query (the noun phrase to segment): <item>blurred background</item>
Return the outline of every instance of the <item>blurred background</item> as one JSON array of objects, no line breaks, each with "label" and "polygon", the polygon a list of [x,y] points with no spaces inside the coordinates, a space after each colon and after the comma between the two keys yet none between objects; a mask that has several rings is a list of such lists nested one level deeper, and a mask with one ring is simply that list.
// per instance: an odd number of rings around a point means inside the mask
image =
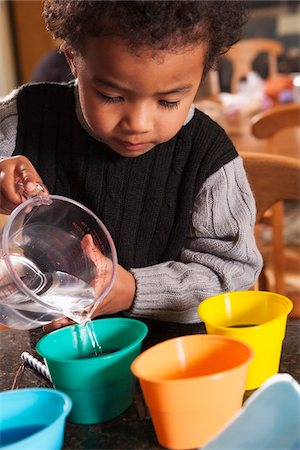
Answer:
[{"label": "blurred background", "polygon": [[[299,159],[300,153],[300,0],[288,0],[262,1],[245,1],[249,14],[249,20],[244,29],[242,41],[235,46],[221,60],[217,70],[210,72],[198,92],[195,103],[198,108],[208,114],[224,128],[239,152],[275,153]],[[30,81],[69,81],[72,77],[63,54],[58,53],[59,43],[54,42],[46,30],[42,16],[42,1],[0,0],[0,96],[4,96],[17,86]],[[300,202],[284,202],[284,218],[276,219],[285,240],[281,243],[280,258],[274,244],[275,231],[269,219],[262,224],[258,235],[261,249],[266,263],[271,270],[269,289],[275,291],[284,293],[294,300],[294,314],[300,318]],[[279,287],[279,265],[284,272],[283,286]],[[266,125],[270,132],[268,136],[264,135]],[[279,110],[281,115],[276,117]]]},{"label": "blurred background", "polygon": [[[10,0],[12,1],[0,0],[0,95],[6,95],[13,87],[32,80],[37,65],[46,54],[58,46],[45,29],[42,14],[42,2],[38,0],[28,1]],[[245,1],[250,12],[250,19],[244,30],[244,38],[269,38],[278,40],[284,47],[284,52],[279,58],[279,71],[284,73],[293,72],[299,72],[299,26],[300,22],[299,7],[299,0],[279,0],[277,1]],[[230,66],[224,62],[219,71],[221,87],[223,91],[229,90],[230,82]],[[261,54],[254,62],[254,69],[265,78],[268,73],[266,61],[266,55]]]}]

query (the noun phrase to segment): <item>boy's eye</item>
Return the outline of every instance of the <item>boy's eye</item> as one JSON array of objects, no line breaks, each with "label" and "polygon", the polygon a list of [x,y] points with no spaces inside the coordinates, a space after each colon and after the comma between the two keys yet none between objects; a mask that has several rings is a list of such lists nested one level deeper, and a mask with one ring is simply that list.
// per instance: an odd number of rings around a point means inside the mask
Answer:
[{"label": "boy's eye", "polygon": [[172,102],[164,100],[160,100],[159,102],[161,106],[165,107],[166,108],[173,109],[178,107],[179,101]]},{"label": "boy's eye", "polygon": [[119,96],[113,97],[105,95],[101,93],[100,94],[100,95],[103,100],[105,104],[112,103],[118,103],[122,101],[123,99],[123,98]]}]

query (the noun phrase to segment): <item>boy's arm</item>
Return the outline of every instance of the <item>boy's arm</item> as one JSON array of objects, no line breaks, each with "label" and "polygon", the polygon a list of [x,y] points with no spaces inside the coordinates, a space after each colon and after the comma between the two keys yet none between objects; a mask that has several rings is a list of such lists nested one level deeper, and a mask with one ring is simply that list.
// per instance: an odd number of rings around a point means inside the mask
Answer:
[{"label": "boy's arm", "polygon": [[0,99],[0,159],[11,156],[15,148],[16,139],[17,133],[17,127],[18,121],[17,108],[16,97],[18,90],[14,90],[7,96]]},{"label": "boy's arm", "polygon": [[[200,322],[197,311],[200,301],[209,296],[225,291],[245,290],[253,285],[261,269],[262,260],[255,243],[254,236],[255,205],[240,158],[236,158],[210,177],[201,189],[196,199],[191,218],[191,223],[185,246],[178,261],[170,261],[145,268],[133,269],[129,272],[118,265],[116,280],[112,289],[94,312],[94,316],[127,310],[126,315],[183,323]],[[44,327],[47,331],[70,324],[70,319],[65,318]],[[104,257],[92,246],[90,255],[97,267],[97,257]]]},{"label": "boy's arm", "polygon": [[16,99],[18,91],[17,88],[6,97],[0,99],[0,214],[10,214],[15,207],[27,198],[36,195],[48,195],[47,188],[44,186],[40,177],[33,166],[27,158],[23,156],[17,156],[11,157],[15,148],[18,122],[17,105]]},{"label": "boy's arm", "polygon": [[255,202],[246,177],[241,158],[238,157],[223,167],[217,172],[207,179],[196,198],[191,217],[191,223],[185,246],[181,253],[179,261],[171,261],[148,267],[131,270],[136,280],[136,297],[132,308],[129,314],[134,317],[141,317],[186,323],[192,323],[200,320],[197,313],[197,308],[201,300],[221,292],[228,291],[246,290],[254,284],[262,268],[262,258],[256,246],[254,235],[255,211]]}]

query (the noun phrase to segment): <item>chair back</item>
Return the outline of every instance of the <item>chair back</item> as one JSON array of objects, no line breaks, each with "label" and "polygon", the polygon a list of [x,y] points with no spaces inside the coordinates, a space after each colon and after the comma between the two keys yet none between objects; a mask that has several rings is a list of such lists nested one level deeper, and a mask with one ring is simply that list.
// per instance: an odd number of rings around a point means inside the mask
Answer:
[{"label": "chair back", "polygon": [[261,154],[253,152],[240,152],[243,159],[246,172],[255,198],[257,211],[256,221],[260,222],[265,212],[279,201],[290,200],[300,200],[300,160],[293,158],[280,155],[276,155],[263,153]]},{"label": "chair back", "polygon": [[241,78],[246,76],[252,69],[253,60],[260,54],[265,53],[268,55],[268,62],[269,76],[272,77],[278,73],[277,57],[284,52],[284,46],[278,41],[272,39],[262,38],[251,38],[249,39],[243,39],[238,42],[225,54],[225,58],[231,62],[232,66],[231,93],[237,92],[238,84]]},{"label": "chair back", "polygon": [[261,139],[271,139],[278,133],[284,129],[295,127],[300,127],[300,103],[290,103],[272,107],[268,110],[261,112],[257,114],[251,118],[251,131],[254,137]]},{"label": "chair back", "polygon": [[[258,281],[256,288],[263,290],[269,290],[286,295],[285,274],[285,258],[283,228],[283,201],[292,200],[300,200],[300,160],[295,158],[267,153],[241,152],[246,172],[255,198],[257,211],[256,220],[256,236],[259,247],[260,243],[259,227],[262,223],[269,223],[272,228],[272,257],[273,269],[268,268],[264,260],[264,267]],[[268,222],[264,221],[267,210],[271,213]]]},{"label": "chair back", "polygon": [[[251,122],[251,131],[253,136],[258,139],[267,139],[268,143],[268,151],[272,154],[279,154],[300,160],[300,145],[296,145],[299,141],[300,121],[300,103],[291,103],[289,104],[275,106],[266,111],[259,113],[252,117]],[[272,231],[272,260],[274,263],[274,281],[268,285],[273,285],[276,292],[286,294],[287,285],[287,272],[286,268],[289,264],[296,265],[295,261],[299,260],[297,250],[290,249],[288,258],[287,254],[284,236],[284,219],[287,217],[284,202],[278,202],[261,217],[260,222],[270,227]],[[284,146],[278,145],[283,136],[281,131],[287,131],[284,136],[284,140],[289,140],[296,144],[291,146],[290,144],[286,147],[288,154],[283,154]],[[277,190],[282,182],[282,176],[279,171],[278,175],[274,180]],[[257,229],[256,237],[259,242],[260,235]],[[298,190],[300,181],[298,178]],[[299,304],[299,316],[300,314],[300,302]],[[294,205],[293,208],[289,211],[295,210]],[[292,200],[286,198],[282,200]]]}]

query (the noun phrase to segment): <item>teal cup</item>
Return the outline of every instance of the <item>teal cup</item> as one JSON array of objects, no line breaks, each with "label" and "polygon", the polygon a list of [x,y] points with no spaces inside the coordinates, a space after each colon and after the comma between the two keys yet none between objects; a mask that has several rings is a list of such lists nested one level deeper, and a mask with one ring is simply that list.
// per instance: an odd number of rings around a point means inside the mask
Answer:
[{"label": "teal cup", "polygon": [[[74,325],[63,328],[50,333],[39,340],[36,347],[37,351],[43,358],[49,370],[54,387],[65,393],[72,399],[73,406],[67,421],[80,424],[90,424],[101,423],[116,417],[128,408],[133,401],[136,379],[130,369],[131,363],[140,354],[142,342],[148,332],[148,328],[143,322],[128,318],[104,318],[92,321],[92,326]],[[90,333],[91,327],[103,351],[96,355]]]}]

